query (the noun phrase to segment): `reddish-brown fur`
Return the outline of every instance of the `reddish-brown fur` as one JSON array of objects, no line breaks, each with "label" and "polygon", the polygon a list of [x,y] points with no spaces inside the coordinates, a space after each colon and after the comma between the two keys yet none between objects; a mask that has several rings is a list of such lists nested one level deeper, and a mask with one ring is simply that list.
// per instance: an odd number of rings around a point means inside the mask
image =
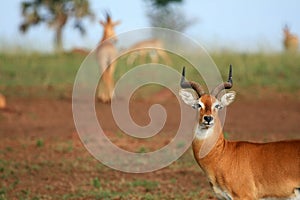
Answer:
[{"label": "reddish-brown fur", "polygon": [[290,32],[289,28],[287,27],[289,26],[285,26],[283,30],[284,34],[284,42],[283,40],[284,47],[286,51],[296,51],[298,50],[299,40],[298,42],[298,37]]},{"label": "reddish-brown fur", "polygon": [[0,93],[0,109],[2,109],[6,108],[6,100],[5,96]]},{"label": "reddish-brown fur", "polygon": [[73,48],[71,51],[72,54],[77,54],[86,56],[91,52],[89,50],[80,48]]},{"label": "reddish-brown fur", "polygon": [[213,135],[219,134],[217,142],[209,154],[202,158],[199,155],[204,140],[195,137],[192,145],[194,154],[196,160],[207,176],[218,196],[220,196],[219,189],[227,193],[235,200],[248,200],[259,199],[269,197],[293,197],[295,189],[300,187],[300,140],[292,141],[287,141],[268,143],[263,144],[244,142],[231,142],[224,139],[222,128],[216,109],[210,107],[216,101],[215,97],[208,95],[203,95],[199,100],[205,105],[205,109],[200,108],[199,115],[199,124],[203,119],[203,115],[210,115],[214,117],[214,130]]}]

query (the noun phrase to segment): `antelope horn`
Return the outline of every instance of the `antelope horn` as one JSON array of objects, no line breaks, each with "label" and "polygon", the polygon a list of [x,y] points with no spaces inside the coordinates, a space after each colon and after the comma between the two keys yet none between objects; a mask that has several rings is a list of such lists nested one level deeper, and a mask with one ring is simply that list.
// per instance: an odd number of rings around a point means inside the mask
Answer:
[{"label": "antelope horn", "polygon": [[183,88],[191,88],[195,91],[196,91],[197,94],[199,98],[205,93],[202,87],[198,83],[191,81],[186,81],[185,78],[185,67],[183,67],[182,75],[180,83],[180,86]]},{"label": "antelope horn", "polygon": [[233,86],[232,75],[232,65],[230,65],[229,70],[229,74],[227,82],[222,83],[216,87],[215,88],[211,93],[213,96],[217,97],[217,96],[221,91],[225,89],[229,89]]},{"label": "antelope horn", "polygon": [[108,10],[103,11],[105,12],[106,21],[109,22],[111,20],[110,13]]}]

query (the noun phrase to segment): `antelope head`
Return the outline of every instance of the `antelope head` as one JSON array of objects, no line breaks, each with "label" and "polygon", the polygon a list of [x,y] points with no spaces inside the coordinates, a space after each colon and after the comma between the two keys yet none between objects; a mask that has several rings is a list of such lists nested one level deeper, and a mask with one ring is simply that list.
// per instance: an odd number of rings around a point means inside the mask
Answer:
[{"label": "antelope head", "polygon": [[[191,81],[185,81],[185,67],[183,68],[181,81],[180,84],[182,89],[180,90],[179,94],[185,103],[193,108],[198,110],[199,116],[199,121],[198,128],[205,130],[210,128],[214,126],[214,125],[218,120],[218,111],[227,106],[234,101],[235,96],[235,92],[233,91],[226,93],[218,100],[218,95],[222,90],[231,88],[233,84],[232,79],[232,67],[230,64],[229,75],[227,82],[222,83],[213,89],[210,94],[206,94],[202,86],[195,82]],[[189,88],[194,89],[195,93],[187,89],[185,88]]]},{"label": "antelope head", "polygon": [[286,36],[290,35],[290,30],[288,25],[286,24],[283,29],[284,35]]},{"label": "antelope head", "polygon": [[120,24],[122,22],[118,21],[115,21],[117,22],[112,21],[110,14],[107,12],[105,13],[106,17],[106,19],[107,20],[103,21],[101,19],[99,23],[103,26],[104,30],[103,38],[105,39],[112,38],[113,38],[114,41],[118,40],[117,39],[114,29],[114,27]]}]

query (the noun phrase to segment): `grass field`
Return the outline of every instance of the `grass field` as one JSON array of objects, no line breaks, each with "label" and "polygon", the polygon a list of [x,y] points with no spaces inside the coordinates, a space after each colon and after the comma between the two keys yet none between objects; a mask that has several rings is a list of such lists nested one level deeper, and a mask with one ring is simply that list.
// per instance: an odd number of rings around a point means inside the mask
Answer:
[{"label": "grass field", "polygon": [[[60,96],[71,91],[72,85],[80,65],[85,57],[81,55],[64,54],[58,55],[24,55],[20,54],[16,55],[2,55],[0,57],[0,91],[9,96],[39,96],[48,95]],[[229,64],[233,64],[234,70],[235,90],[251,89],[267,88],[282,92],[294,92],[299,90],[300,86],[300,82],[298,76],[300,73],[300,54],[266,54],[262,53],[248,54],[225,52],[222,53],[210,54],[224,78],[226,78]],[[121,60],[116,69],[116,79],[124,72],[124,68],[120,67],[124,65]],[[181,63],[175,60],[172,65],[179,71],[181,70]],[[198,78],[196,77],[189,77],[192,79]],[[188,72],[190,76],[193,74]]]}]

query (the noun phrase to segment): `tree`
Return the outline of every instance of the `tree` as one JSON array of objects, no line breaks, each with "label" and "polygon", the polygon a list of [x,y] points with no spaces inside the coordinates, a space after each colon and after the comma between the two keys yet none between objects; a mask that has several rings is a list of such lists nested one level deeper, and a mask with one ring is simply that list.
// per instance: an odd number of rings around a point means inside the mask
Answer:
[{"label": "tree", "polygon": [[174,3],[181,3],[184,1],[182,0],[148,0],[152,5],[153,6],[159,8],[163,7],[167,7],[169,4]]},{"label": "tree", "polygon": [[154,27],[159,27],[166,28],[178,31],[183,32],[190,26],[195,23],[196,19],[188,19],[185,14],[180,8],[175,6],[174,4],[176,3],[178,4],[183,2],[183,0],[147,0],[145,1],[151,4],[148,7],[147,15],[148,19],[149,17],[150,25]]},{"label": "tree", "polygon": [[63,51],[62,40],[62,32],[67,22],[71,18],[75,18],[74,28],[78,29],[82,35],[85,34],[85,29],[82,23],[82,18],[87,17],[94,18],[94,14],[92,13],[90,9],[88,0],[34,0],[28,1],[29,0],[21,2],[23,21],[19,28],[24,34],[28,29],[30,27],[42,23],[46,23],[55,30],[55,38],[54,42],[56,51]]}]

